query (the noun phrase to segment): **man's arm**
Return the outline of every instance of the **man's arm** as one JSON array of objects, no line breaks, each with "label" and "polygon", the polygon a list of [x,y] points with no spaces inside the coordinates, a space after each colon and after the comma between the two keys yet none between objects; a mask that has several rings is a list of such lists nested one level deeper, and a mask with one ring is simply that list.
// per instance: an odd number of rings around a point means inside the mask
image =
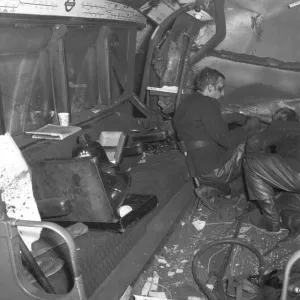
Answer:
[{"label": "man's arm", "polygon": [[248,153],[253,152],[265,152],[270,146],[274,145],[283,139],[290,134],[300,134],[300,123],[298,122],[278,121],[274,121],[267,129],[260,133],[254,135],[249,139],[247,143],[246,150]]},{"label": "man's arm", "polygon": [[216,102],[212,101],[210,105],[209,105],[202,111],[201,118],[205,129],[211,138],[217,143],[227,149],[236,147],[240,142],[246,141],[247,137],[247,131],[242,127],[229,131],[228,126],[225,122],[222,116],[220,106]]}]

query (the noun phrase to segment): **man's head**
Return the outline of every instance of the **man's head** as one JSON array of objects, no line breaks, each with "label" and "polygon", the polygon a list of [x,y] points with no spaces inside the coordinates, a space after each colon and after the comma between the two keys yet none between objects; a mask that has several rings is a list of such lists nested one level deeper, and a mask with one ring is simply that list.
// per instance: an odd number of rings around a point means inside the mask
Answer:
[{"label": "man's head", "polygon": [[299,117],[298,113],[294,110],[286,107],[284,107],[279,109],[273,114],[272,119],[273,121],[277,120],[278,121],[294,121],[299,122]]},{"label": "man's head", "polygon": [[220,72],[214,69],[208,68],[210,67],[205,67],[196,78],[195,82],[195,86],[196,90],[206,96],[217,99],[217,100],[224,96],[224,90],[225,76]]}]

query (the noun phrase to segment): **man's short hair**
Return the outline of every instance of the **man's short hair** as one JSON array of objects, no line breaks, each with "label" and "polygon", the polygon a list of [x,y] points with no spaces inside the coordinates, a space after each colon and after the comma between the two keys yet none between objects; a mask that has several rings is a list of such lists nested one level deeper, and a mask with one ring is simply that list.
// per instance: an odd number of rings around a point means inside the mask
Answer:
[{"label": "man's short hair", "polygon": [[272,119],[274,120],[287,121],[295,121],[299,122],[299,117],[298,113],[295,110],[285,107],[278,109],[273,115]]},{"label": "man's short hair", "polygon": [[205,67],[197,76],[195,82],[195,89],[200,91],[203,92],[209,85],[213,85],[211,86],[216,87],[217,84],[220,77],[225,80],[225,76],[220,72],[217,70],[207,67]]}]

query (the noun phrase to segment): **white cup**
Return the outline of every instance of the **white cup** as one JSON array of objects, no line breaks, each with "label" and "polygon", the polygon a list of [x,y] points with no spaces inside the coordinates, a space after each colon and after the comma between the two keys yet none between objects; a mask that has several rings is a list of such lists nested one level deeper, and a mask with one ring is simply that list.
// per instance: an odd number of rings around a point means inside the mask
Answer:
[{"label": "white cup", "polygon": [[69,113],[68,113],[62,112],[64,113],[58,113],[58,117],[60,126],[68,126],[69,124]]}]

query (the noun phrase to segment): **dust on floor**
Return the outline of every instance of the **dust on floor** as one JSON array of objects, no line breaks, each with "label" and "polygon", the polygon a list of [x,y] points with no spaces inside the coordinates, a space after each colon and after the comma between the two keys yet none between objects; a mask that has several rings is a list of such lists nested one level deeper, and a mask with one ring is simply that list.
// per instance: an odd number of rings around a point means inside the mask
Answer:
[{"label": "dust on floor", "polygon": [[[154,257],[151,263],[138,280],[133,288],[133,295],[155,296],[159,299],[163,299],[164,295],[169,299],[183,300],[206,299],[199,290],[194,280],[191,269],[191,264],[195,253],[205,245],[213,241],[220,240],[232,237],[235,231],[237,223],[233,221],[236,214],[231,213],[235,208],[237,213],[241,205],[226,206],[230,208],[226,214],[226,209],[222,208],[219,212],[215,210],[213,213],[204,207],[197,208],[195,205],[187,210],[182,218],[178,223],[164,246]],[[265,261],[270,269],[280,268],[284,267],[289,255],[300,248],[300,241],[295,240],[291,242],[287,242],[276,248],[276,244],[287,235],[288,230],[282,230],[278,233],[269,233],[262,230],[249,224],[243,224],[239,232],[238,238],[250,243],[258,249],[262,254],[267,252],[275,247],[273,251],[265,256]],[[236,246],[232,255],[231,262],[226,271],[225,275],[227,278],[240,275],[255,275],[258,271],[258,262],[255,256],[248,249]],[[208,273],[214,271],[218,272],[225,256],[228,245],[218,245],[203,254],[198,262],[198,274],[200,279],[206,282]],[[217,214],[222,211],[223,217]]]}]

